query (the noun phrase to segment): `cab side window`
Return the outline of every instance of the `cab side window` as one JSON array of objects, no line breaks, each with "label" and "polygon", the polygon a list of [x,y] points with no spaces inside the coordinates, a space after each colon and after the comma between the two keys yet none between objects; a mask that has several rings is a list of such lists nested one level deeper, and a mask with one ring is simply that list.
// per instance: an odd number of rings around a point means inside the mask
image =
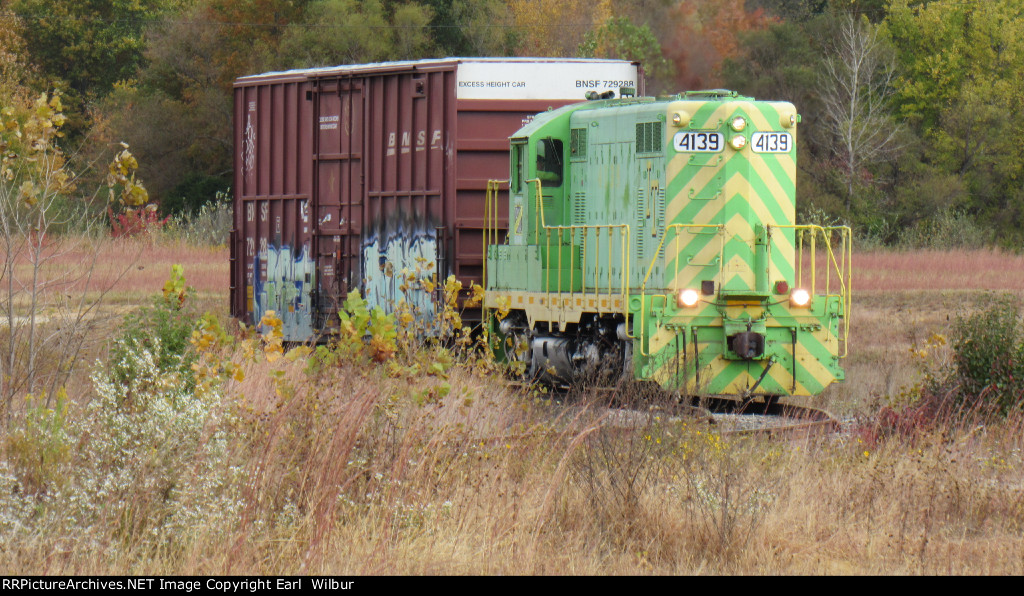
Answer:
[{"label": "cab side window", "polygon": [[526,143],[512,144],[511,159],[512,157],[511,170],[510,192],[519,193],[522,191],[522,183],[525,178],[526,148]]},{"label": "cab side window", "polygon": [[545,186],[561,186],[563,178],[563,144],[561,140],[548,138],[538,140],[536,145],[537,159],[537,176]]}]

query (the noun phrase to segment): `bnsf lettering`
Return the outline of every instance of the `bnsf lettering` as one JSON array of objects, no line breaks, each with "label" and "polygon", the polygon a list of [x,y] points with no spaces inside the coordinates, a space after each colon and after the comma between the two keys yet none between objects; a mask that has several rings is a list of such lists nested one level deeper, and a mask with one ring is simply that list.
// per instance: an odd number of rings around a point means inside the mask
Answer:
[{"label": "bnsf lettering", "polygon": [[576,80],[576,88],[593,88],[616,89],[623,87],[635,87],[635,82],[628,80]]}]

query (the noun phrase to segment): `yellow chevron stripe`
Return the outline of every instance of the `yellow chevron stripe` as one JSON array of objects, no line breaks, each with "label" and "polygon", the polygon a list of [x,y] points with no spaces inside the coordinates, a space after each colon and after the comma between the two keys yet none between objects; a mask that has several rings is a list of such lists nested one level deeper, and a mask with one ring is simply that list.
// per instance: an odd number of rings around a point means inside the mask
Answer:
[{"label": "yellow chevron stripe", "polygon": [[[736,107],[741,109],[747,114],[748,120],[753,126],[754,130],[777,130],[781,124],[777,121],[772,122],[761,110],[756,104],[749,102],[735,102]],[[779,110],[783,104],[771,103],[773,109]]]},{"label": "yellow chevron stripe", "polygon": [[[767,376],[788,393],[794,395],[812,395],[811,390],[798,380],[794,391],[791,368],[777,365],[770,368]],[[800,355],[797,363],[821,386],[828,386],[833,380],[832,373],[807,356]],[[710,361],[701,362],[700,377],[706,382],[722,374],[731,366],[740,363],[717,356]],[[655,381],[673,387],[677,381],[674,377],[676,373],[675,358],[670,354],[664,361],[657,363],[651,378]],[[725,393],[740,393],[755,383],[760,374],[752,374],[748,369],[738,373],[723,391]],[[792,346],[787,346],[783,349],[792,358]],[[674,334],[664,333],[667,339],[674,342]],[[662,342],[661,348],[667,347],[668,343]],[[693,358],[692,346],[688,355]],[[807,364],[818,365],[813,368]]]},{"label": "yellow chevron stripe", "polygon": [[[738,274],[750,274],[752,273],[750,265],[743,258],[738,255],[735,255],[726,262],[723,268],[723,273],[728,281]],[[746,280],[746,276],[742,277]]]},{"label": "yellow chevron stripe", "polygon": [[[717,128],[719,121],[723,122],[735,112],[738,102],[728,102],[720,104],[704,121],[691,125],[691,128],[700,128],[704,129]],[[681,102],[684,110],[685,108],[689,114],[696,114],[699,110],[705,106],[706,102],[700,101],[694,101],[692,102]]]},{"label": "yellow chevron stripe", "polygon": [[744,196],[760,221],[775,221],[768,210],[764,199],[752,191],[743,174],[736,172],[727,182],[726,188],[730,191],[727,198],[732,198],[736,194],[740,194]]},{"label": "yellow chevron stripe", "polygon": [[[690,200],[688,192],[691,188],[698,192],[707,186],[713,183],[714,178],[720,174],[722,165],[717,167],[701,167],[697,174],[692,178],[688,185],[683,187],[677,195],[667,198],[666,215],[668,223],[674,221],[681,211],[689,204]],[[671,160],[666,184],[670,184],[682,171],[687,166],[686,161],[688,156],[683,153]],[[706,204],[701,211],[701,215],[712,205],[718,204],[720,201],[703,199]],[[718,211],[716,210],[710,215],[704,215],[704,221],[708,221]],[[700,215],[692,219],[696,223],[701,223]]]},{"label": "yellow chevron stripe", "polygon": [[743,213],[736,213],[725,223],[725,231],[727,239],[737,236],[746,242],[752,242],[755,236],[753,227],[751,223]]},{"label": "yellow chevron stripe", "polygon": [[[777,377],[774,370],[769,372],[769,375],[789,391],[793,391],[792,395],[811,395],[810,390],[802,383],[798,379],[794,391],[793,386],[792,367],[781,367],[783,370],[777,371],[785,375],[781,377]],[[792,344],[784,346],[784,351],[789,355],[791,363],[793,356]],[[822,378],[815,378],[822,385],[827,385]],[[772,367],[775,369],[780,367]]]},{"label": "yellow chevron stripe", "polygon": [[[754,126],[755,130],[781,130],[781,123],[774,115],[770,115],[761,110],[755,103],[747,102],[734,102],[732,105],[742,108],[748,115],[748,121]],[[791,103],[785,102],[757,102],[762,104],[767,103],[777,114],[790,113],[796,113],[795,107]],[[795,137],[797,127],[785,128],[785,130]]]},{"label": "yellow chevron stripe", "polygon": [[[704,246],[691,260],[692,265],[680,266],[678,274],[674,275],[670,288],[676,290],[688,287],[697,287],[697,277],[702,274],[704,267],[720,256],[722,244],[721,236],[716,234],[713,239]],[[685,247],[688,240],[689,231],[681,230],[680,248]],[[666,272],[666,278],[672,276],[673,272]],[[715,281],[720,282],[719,275],[715,275]]]},{"label": "yellow chevron stripe", "polygon": [[[750,161],[752,168],[752,175],[760,179],[768,189],[769,196],[765,197],[761,196],[752,189],[752,194],[757,195],[751,197],[752,202],[763,202],[768,201],[781,203],[783,207],[783,211],[788,211],[793,209],[786,209],[788,200],[782,201],[775,197],[786,197],[786,193],[783,189],[777,177],[773,175],[764,158],[757,154],[751,152]],[[787,173],[791,176],[795,176],[795,168],[788,168],[794,170]],[[762,221],[774,221],[774,218],[763,218]],[[795,165],[792,159],[789,159],[790,163]]]},{"label": "yellow chevron stripe", "polygon": [[[709,378],[715,378],[722,374],[734,361],[728,361],[719,356],[706,363],[701,361],[702,368],[701,373],[703,378],[705,374],[709,374]],[[745,371],[737,375],[729,387],[737,387],[741,388],[754,383],[749,374]]]},{"label": "yellow chevron stripe", "polygon": [[654,354],[662,350],[670,344],[674,344],[676,335],[676,331],[670,331],[664,328],[662,328],[650,337],[648,354]]},{"label": "yellow chevron stripe", "polygon": [[[821,362],[806,350],[802,350],[799,342],[797,345],[797,354],[798,362],[807,372],[813,378],[823,384],[833,377],[832,372],[827,369]],[[823,338],[820,333],[813,334],[821,341]],[[834,349],[829,351],[835,353]]]},{"label": "yellow chevron stripe", "polygon": [[[763,222],[769,222],[775,220],[768,208],[765,198],[760,196],[756,193],[749,193],[748,202],[757,218]],[[795,266],[795,249],[783,234],[778,234],[773,237],[773,253],[781,252],[791,266]],[[730,180],[730,184],[742,185],[746,184],[742,175],[737,173]],[[749,221],[744,220],[751,233],[741,236],[752,242],[754,237],[753,228],[749,226]],[[772,262],[768,274],[778,277],[779,273]],[[732,232],[733,221],[730,220],[729,231]],[[768,200],[774,201],[776,199],[768,197]],[[791,208],[785,211],[792,211]]]}]

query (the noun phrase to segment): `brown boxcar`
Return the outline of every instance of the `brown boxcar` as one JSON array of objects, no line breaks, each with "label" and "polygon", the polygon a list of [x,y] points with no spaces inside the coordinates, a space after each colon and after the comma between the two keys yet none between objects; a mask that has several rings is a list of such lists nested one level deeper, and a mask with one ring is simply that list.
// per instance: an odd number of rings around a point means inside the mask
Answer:
[{"label": "brown boxcar", "polygon": [[483,260],[484,196],[487,179],[508,178],[508,137],[539,112],[583,100],[585,93],[632,87],[643,93],[643,75],[638,63],[613,60],[455,58],[299,70],[242,77],[236,81],[234,107],[234,223],[231,239],[231,310],[234,317],[255,325],[267,310],[275,310],[283,321],[287,341],[305,341],[321,336],[337,325],[337,308],[351,289],[359,288],[371,304],[389,308],[401,300],[409,301],[425,319],[435,316],[430,284],[402,283],[409,278],[442,280],[453,273],[465,286],[481,282]]}]

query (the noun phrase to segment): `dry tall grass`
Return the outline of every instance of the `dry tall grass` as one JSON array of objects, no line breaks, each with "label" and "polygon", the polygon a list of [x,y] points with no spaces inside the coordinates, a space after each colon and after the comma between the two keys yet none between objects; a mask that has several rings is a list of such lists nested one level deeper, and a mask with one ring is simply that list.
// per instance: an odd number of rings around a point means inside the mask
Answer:
[{"label": "dry tall grass", "polygon": [[855,274],[854,291],[883,291],[902,290],[946,292],[961,290],[976,291],[981,290],[1024,291],[1024,255],[1014,254],[993,250],[927,251],[877,251],[854,254],[853,267]]},{"label": "dry tall grass", "polygon": [[[637,393],[625,398],[640,412],[629,425],[609,415],[601,396],[583,394],[570,407],[509,389],[499,377],[481,374],[471,361],[440,375],[423,372],[431,356],[404,356],[397,367],[350,360],[308,369],[304,359],[245,359],[240,351],[219,356],[244,363],[244,381],[230,380],[207,393],[183,392],[178,374],[154,371],[136,376],[145,392],[110,386],[99,374],[80,411],[59,424],[57,413],[40,409],[8,430],[0,466],[0,566],[11,574],[321,574],[844,574],[1023,573],[1024,569],[1024,419],[976,420],[969,424],[944,424],[914,437],[878,433],[869,418],[839,435],[790,441],[760,437],[723,437],[704,423],[667,417],[655,396]],[[864,404],[909,382],[913,367],[902,347],[926,336],[944,308],[969,299],[909,291],[893,295],[882,292],[858,294],[849,382],[843,388],[851,411],[866,412]],[[151,249],[172,263],[188,251]],[[145,293],[160,287],[167,272],[153,265],[159,275]],[[208,271],[226,271],[226,265],[207,263]],[[149,370],[141,354],[135,370]],[[189,284],[200,283],[186,265]],[[913,314],[928,304],[927,316]]]},{"label": "dry tall grass", "polygon": [[[937,432],[912,442],[895,436],[870,443],[853,434],[790,442],[765,438],[722,438],[706,425],[663,417],[657,409],[630,428],[608,424],[600,401],[568,408],[512,392],[499,381],[459,367],[450,374],[451,393],[443,399],[419,400],[431,378],[408,379],[348,363],[309,375],[298,364],[276,365],[248,364],[245,382],[234,382],[194,433],[196,438],[170,467],[148,466],[130,487],[93,501],[105,513],[79,520],[63,511],[70,487],[28,495],[18,492],[19,471],[5,465],[0,492],[3,532],[0,564],[11,573],[265,574],[270,573],[402,574],[1013,573],[1024,572],[1024,476],[1020,419]],[[116,470],[62,470],[68,483],[84,473],[109,479]],[[90,466],[73,456],[61,465]]]},{"label": "dry tall grass", "polygon": [[[75,398],[84,398],[90,393],[89,366],[97,359],[106,360],[106,349],[124,315],[149,302],[168,277],[173,264],[182,264],[188,272],[189,283],[196,291],[197,309],[226,314],[228,279],[228,250],[224,247],[193,246],[179,241],[168,241],[159,236],[114,239],[81,236],[52,239],[41,267],[35,270],[25,254],[13,259],[11,275],[4,275],[4,284],[16,288],[0,319],[0,343],[11,340],[7,314],[13,317],[16,332],[24,332],[32,299],[36,300],[36,348],[39,352],[33,366],[40,379],[62,378],[68,393]],[[50,385],[41,383],[36,392],[53,389]],[[18,348],[18,357],[24,361],[23,348]],[[69,353],[68,346],[74,346],[74,353]],[[70,371],[67,376],[56,373]]]}]

